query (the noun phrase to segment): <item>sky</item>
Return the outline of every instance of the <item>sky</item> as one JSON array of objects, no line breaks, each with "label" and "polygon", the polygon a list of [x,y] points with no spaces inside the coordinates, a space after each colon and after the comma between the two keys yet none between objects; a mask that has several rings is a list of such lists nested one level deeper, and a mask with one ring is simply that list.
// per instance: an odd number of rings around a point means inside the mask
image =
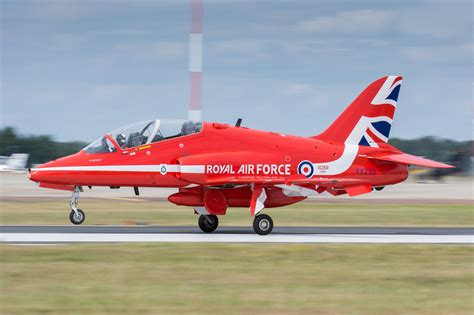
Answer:
[{"label": "sky", "polygon": [[[411,139],[427,135],[466,141],[473,138],[472,117],[473,106],[472,57],[473,39],[472,34],[473,10],[471,1],[369,1],[218,1],[204,0],[203,86],[202,99],[203,120],[233,123],[241,116],[244,126],[305,136],[315,135],[323,131],[368,84],[384,75],[400,75],[404,77],[391,136]],[[0,0],[1,21],[0,116],[1,127],[12,126],[24,134],[48,134],[61,141],[77,140],[90,141],[117,127],[136,121],[158,118],[167,119],[186,118],[189,99],[188,61],[190,20],[190,1],[56,0],[52,1]]]}]

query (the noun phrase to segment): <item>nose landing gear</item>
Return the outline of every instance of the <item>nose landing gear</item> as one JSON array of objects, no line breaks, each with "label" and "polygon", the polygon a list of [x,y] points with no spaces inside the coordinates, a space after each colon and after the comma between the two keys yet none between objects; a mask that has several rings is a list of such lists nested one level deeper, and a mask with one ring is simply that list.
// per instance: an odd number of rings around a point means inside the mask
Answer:
[{"label": "nose landing gear", "polygon": [[71,222],[76,225],[79,225],[83,223],[85,219],[85,213],[80,209],[76,209],[76,211],[71,211],[69,217]]},{"label": "nose landing gear", "polygon": [[82,190],[82,187],[78,186],[76,186],[72,194],[70,201],[71,211],[69,216],[70,222],[76,225],[79,225],[83,223],[85,219],[85,214],[82,210],[77,208],[79,196],[79,194]]}]

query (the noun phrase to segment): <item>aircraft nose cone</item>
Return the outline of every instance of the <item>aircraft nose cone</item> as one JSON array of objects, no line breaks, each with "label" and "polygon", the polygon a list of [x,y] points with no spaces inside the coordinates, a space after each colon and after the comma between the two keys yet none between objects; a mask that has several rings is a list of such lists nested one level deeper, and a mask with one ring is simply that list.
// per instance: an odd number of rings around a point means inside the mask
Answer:
[{"label": "aircraft nose cone", "polygon": [[64,184],[69,185],[75,184],[77,179],[77,175],[67,170],[68,167],[72,167],[80,165],[84,165],[88,158],[86,155],[81,152],[75,154],[67,156],[51,161],[29,170],[29,179],[35,182],[39,182],[41,188],[41,184],[56,184],[60,185]]},{"label": "aircraft nose cone", "polygon": [[51,179],[51,173],[44,169],[47,168],[58,166],[57,165],[56,161],[52,161],[47,163],[46,163],[39,166],[38,167],[29,169],[29,179],[35,182],[49,182]]},{"label": "aircraft nose cone", "polygon": [[29,172],[29,178],[31,181],[38,182],[44,181],[45,177],[41,175],[41,171],[36,170],[34,169],[30,169]]}]

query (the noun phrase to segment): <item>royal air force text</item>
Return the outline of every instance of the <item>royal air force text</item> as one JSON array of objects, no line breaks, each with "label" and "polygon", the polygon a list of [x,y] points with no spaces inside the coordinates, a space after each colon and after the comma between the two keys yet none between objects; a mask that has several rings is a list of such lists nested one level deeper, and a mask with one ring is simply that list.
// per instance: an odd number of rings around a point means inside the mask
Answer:
[{"label": "royal air force text", "polygon": [[205,172],[206,170],[206,174],[230,174],[253,175],[290,175],[290,164],[243,164],[239,166],[235,166],[230,164],[223,164],[221,165],[217,164],[215,165],[206,165]]}]

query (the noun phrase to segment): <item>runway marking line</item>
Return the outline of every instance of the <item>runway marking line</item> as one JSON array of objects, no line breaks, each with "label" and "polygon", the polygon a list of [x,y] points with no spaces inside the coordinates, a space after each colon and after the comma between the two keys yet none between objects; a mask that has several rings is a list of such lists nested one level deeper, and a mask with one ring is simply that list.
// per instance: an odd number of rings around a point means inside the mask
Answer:
[{"label": "runway marking line", "polygon": [[363,234],[292,234],[286,235],[278,234],[263,236],[251,234],[185,234],[171,233],[139,234],[131,233],[127,234],[107,233],[94,234],[84,233],[2,233],[0,236],[0,242],[9,243],[127,243],[150,242],[159,242],[166,243],[172,242],[195,243],[363,243],[388,244],[474,244],[474,235],[414,235],[405,234],[401,235],[375,234],[371,235]]}]

